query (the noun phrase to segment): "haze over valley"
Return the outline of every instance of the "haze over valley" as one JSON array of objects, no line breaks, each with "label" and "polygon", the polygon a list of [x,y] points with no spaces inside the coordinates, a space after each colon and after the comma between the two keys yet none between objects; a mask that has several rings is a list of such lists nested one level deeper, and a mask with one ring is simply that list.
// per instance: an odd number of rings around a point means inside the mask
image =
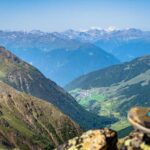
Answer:
[{"label": "haze over valley", "polygon": [[72,30],[68,30],[64,32],[54,32],[50,33],[46,32],[38,31],[25,32],[21,31],[0,31],[0,43],[19,57],[31,64],[35,66],[44,73],[45,76],[53,80],[60,85],[63,86],[79,76],[90,72],[99,69],[123,62],[131,60],[137,57],[142,56],[149,54],[150,38],[150,32],[131,28],[132,29],[116,30],[110,30],[112,31],[104,30],[93,29],[83,32]]}]

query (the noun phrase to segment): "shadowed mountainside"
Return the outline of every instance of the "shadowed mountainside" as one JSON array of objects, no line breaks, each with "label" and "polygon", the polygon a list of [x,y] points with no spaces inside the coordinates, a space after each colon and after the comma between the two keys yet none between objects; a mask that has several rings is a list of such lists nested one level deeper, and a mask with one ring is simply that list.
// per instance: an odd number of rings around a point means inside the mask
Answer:
[{"label": "shadowed mountainside", "polygon": [[113,55],[94,45],[89,43],[84,43],[80,41],[73,40],[61,34],[56,32],[52,33],[47,33],[39,31],[23,32],[4,31],[0,31],[0,45],[4,46],[19,57],[28,62],[32,64],[36,67],[45,75],[60,85],[63,86],[72,80],[81,75],[110,65],[119,63],[118,59],[113,56]]}]

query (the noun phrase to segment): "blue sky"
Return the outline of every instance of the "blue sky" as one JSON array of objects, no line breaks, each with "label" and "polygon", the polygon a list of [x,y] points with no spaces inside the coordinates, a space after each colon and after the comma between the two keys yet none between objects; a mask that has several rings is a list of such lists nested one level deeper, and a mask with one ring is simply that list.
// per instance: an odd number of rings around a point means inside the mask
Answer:
[{"label": "blue sky", "polygon": [[114,26],[118,28],[130,28],[128,27],[140,28],[144,30],[150,30],[150,0],[0,0],[0,29],[11,30],[26,30],[39,29],[45,31],[62,31],[68,29],[87,29],[93,27],[97,27],[106,28],[110,26]]}]

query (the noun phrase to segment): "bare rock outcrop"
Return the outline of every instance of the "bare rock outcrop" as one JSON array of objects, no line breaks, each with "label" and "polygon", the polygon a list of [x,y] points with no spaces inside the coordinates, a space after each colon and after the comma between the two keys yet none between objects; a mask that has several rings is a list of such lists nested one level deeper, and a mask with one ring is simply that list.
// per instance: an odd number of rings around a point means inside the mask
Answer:
[{"label": "bare rock outcrop", "polygon": [[56,150],[117,150],[117,133],[114,131],[107,128],[103,128],[105,129],[94,130],[90,130],[84,133],[79,137],[76,137],[70,140],[66,143],[64,145],[60,145]]}]

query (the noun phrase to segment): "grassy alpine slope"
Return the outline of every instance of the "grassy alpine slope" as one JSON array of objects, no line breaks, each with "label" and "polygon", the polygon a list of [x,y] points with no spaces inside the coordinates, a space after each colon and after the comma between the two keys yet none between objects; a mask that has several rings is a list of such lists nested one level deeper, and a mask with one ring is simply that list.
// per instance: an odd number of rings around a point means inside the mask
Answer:
[{"label": "grassy alpine slope", "polygon": [[0,138],[0,149],[2,146],[8,149],[18,148],[23,149],[50,149],[55,146],[57,146],[70,138],[80,134],[81,130],[79,126],[68,117],[65,115],[53,105],[45,101],[39,99],[17,91],[3,82],[0,82]]}]

